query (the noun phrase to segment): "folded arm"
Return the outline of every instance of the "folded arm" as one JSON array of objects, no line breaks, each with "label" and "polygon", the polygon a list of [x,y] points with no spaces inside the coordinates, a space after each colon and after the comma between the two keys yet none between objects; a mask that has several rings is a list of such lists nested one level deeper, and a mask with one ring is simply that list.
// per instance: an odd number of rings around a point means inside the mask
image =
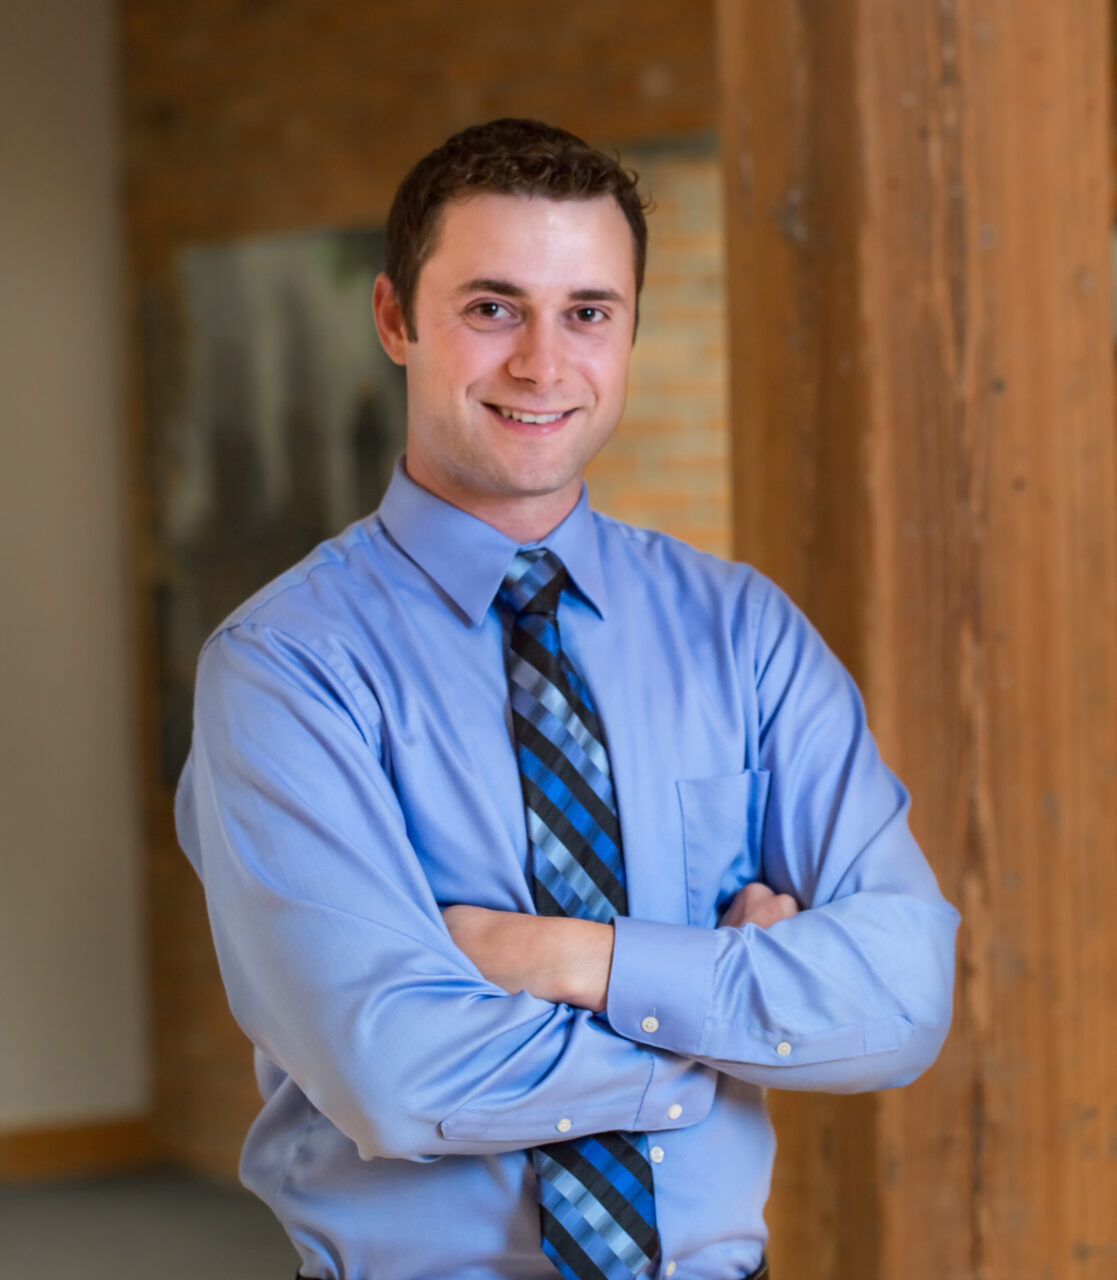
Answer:
[{"label": "folded arm", "polygon": [[626,919],[617,922],[608,1004],[609,1023],[622,1035],[694,1057],[749,1082],[773,1088],[851,1092],[906,1084],[935,1060],[951,1019],[956,912],[945,900],[908,827],[909,795],[880,759],[857,687],[805,617],[778,589],[771,588],[753,634],[745,638],[738,657],[742,690],[757,724],[756,749],[747,765],[768,780],[766,807],[758,835],[758,878],[777,894],[789,894],[803,909],[766,929],[722,918],[723,928],[704,929]]},{"label": "folded arm", "polygon": [[553,1140],[560,1119],[568,1136],[602,1129],[682,1127],[667,1111],[680,1102],[688,1124],[703,1118],[714,1094],[711,1073],[668,1052],[634,1044],[587,1011],[507,991],[486,979],[453,942],[409,836],[407,822],[380,758],[378,732],[325,661],[290,638],[247,624],[210,642],[200,664],[193,749],[179,792],[176,814],[181,842],[204,882],[216,948],[232,1011],[246,1033],[358,1147],[362,1154],[422,1159],[443,1154],[513,1150]]},{"label": "folded arm", "polygon": [[[600,1013],[606,1011],[614,942],[613,925],[567,917],[546,917],[456,904],[442,911],[453,941],[491,982],[514,994],[524,991],[552,1003],[563,1003]],[[741,926],[751,923],[762,929],[798,913],[798,906],[789,894],[777,894],[760,883],[751,883],[737,893],[722,920],[725,926]]]},{"label": "folded arm", "polygon": [[[521,944],[520,968],[504,969],[495,980],[506,987],[603,1008],[617,1034],[706,1063],[758,1086],[803,1090],[856,1091],[906,1084],[935,1059],[950,1023],[956,912],[944,899],[907,826],[908,795],[879,759],[856,687],[804,618],[779,592],[773,592],[753,645],[744,645],[742,687],[755,687],[758,742],[755,763],[770,783],[760,842],[760,881],[734,896],[715,929],[619,917],[605,939],[587,948],[572,932],[566,937],[568,970],[556,965],[554,937],[545,943],[546,966],[536,965],[541,952]],[[489,920],[480,934],[528,928]],[[471,942],[450,927],[472,956]],[[484,971],[489,954],[476,952]],[[557,920],[549,930],[575,923]]]}]

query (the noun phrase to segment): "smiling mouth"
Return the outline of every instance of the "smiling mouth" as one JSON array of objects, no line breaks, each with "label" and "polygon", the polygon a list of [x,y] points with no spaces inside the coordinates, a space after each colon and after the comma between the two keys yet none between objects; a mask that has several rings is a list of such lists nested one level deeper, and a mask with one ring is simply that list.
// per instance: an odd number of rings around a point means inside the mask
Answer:
[{"label": "smiling mouth", "polygon": [[568,416],[573,410],[566,410],[550,413],[531,413],[508,407],[490,403],[488,407],[504,418],[528,425],[549,425],[557,422]]}]

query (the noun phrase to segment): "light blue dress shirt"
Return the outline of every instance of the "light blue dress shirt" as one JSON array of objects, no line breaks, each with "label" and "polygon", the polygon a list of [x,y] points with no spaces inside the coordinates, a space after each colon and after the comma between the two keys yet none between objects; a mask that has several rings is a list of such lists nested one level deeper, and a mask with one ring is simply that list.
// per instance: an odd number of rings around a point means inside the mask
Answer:
[{"label": "light blue dress shirt", "polygon": [[[609,745],[624,845],[631,916],[618,920],[606,1015],[560,1006],[490,985],[449,938],[439,908],[456,902],[530,913],[525,819],[508,706],[501,617],[491,604],[517,544],[418,487],[398,467],[380,511],[321,547],[246,603],[209,640],[200,659],[192,752],[179,787],[176,821],[183,846],[204,883],[216,946],[233,1013],[253,1043],[264,1104],[243,1148],[242,1179],[275,1210],[302,1256],[304,1275],[352,1280],[554,1280],[540,1246],[534,1175],[525,1147],[613,1128],[650,1132],[664,1274],[679,1280],[730,1280],[757,1265],[767,1236],[762,1216],[774,1152],[763,1089],[858,1091],[906,1084],[935,1058],[949,1025],[956,916],[907,829],[908,795],[878,757],[855,686],[799,611],[757,572],[591,512],[586,496],[547,540],[574,580],[558,611],[563,645],[592,690]],[[738,888],[757,878],[809,908],[769,929],[714,927]]]}]

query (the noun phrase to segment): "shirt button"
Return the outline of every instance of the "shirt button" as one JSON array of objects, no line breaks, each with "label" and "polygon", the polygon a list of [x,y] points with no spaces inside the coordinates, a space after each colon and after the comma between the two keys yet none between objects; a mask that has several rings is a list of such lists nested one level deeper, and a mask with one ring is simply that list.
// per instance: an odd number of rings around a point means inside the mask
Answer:
[{"label": "shirt button", "polygon": [[668,1277],[673,1276],[677,1267],[676,1261],[672,1259],[667,1262],[664,1269],[664,1274]]},{"label": "shirt button", "polygon": [[677,1103],[671,1105],[668,1109],[667,1114],[670,1119],[677,1119],[682,1115],[683,1107]]},{"label": "shirt button", "polygon": [[652,1146],[649,1152],[650,1160],[654,1163],[661,1163],[664,1158],[664,1152],[662,1148],[658,1146]]},{"label": "shirt button", "polygon": [[658,1030],[659,1023],[657,1018],[649,1015],[642,1020],[641,1027],[644,1032],[650,1034]]},{"label": "shirt button", "polygon": [[570,1130],[572,1123],[570,1119],[564,1117],[557,1122],[555,1127],[560,1132],[564,1133]]},{"label": "shirt button", "polygon": [[786,1057],[792,1052],[792,1045],[786,1040],[780,1042],[776,1047],[776,1052],[781,1056]]}]

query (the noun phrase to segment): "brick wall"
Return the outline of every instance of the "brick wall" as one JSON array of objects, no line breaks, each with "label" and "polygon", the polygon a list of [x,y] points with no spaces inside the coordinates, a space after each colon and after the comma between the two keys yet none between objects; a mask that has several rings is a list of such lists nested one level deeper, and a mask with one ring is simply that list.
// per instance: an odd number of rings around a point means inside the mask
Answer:
[{"label": "brick wall", "polygon": [[588,477],[595,506],[633,524],[665,530],[702,549],[725,556],[730,554],[729,450],[724,261],[721,170],[713,143],[686,148],[628,149],[625,157],[640,174],[642,188],[651,196],[649,256],[639,331],[633,354],[627,410],[621,428],[591,466]]},{"label": "brick wall", "polygon": [[[199,0],[187,7],[166,0],[122,0],[126,184],[132,293],[166,277],[183,247],[279,230],[380,224],[399,176],[418,155],[464,123],[501,114],[534,114],[621,149],[655,200],[647,281],[625,425],[591,470],[596,505],[635,523],[666,529],[714,552],[729,549],[728,486],[720,178],[713,137],[715,118],[711,6],[671,0],[570,0],[557,24],[553,4],[422,0],[403,6],[292,0]],[[151,600],[160,572],[149,536],[137,307],[133,319],[133,464],[147,812],[157,1131],[167,1157],[220,1176],[233,1176],[241,1138],[257,1106],[248,1047],[226,1011],[199,887],[174,841],[168,790],[157,774],[156,637]]]}]

